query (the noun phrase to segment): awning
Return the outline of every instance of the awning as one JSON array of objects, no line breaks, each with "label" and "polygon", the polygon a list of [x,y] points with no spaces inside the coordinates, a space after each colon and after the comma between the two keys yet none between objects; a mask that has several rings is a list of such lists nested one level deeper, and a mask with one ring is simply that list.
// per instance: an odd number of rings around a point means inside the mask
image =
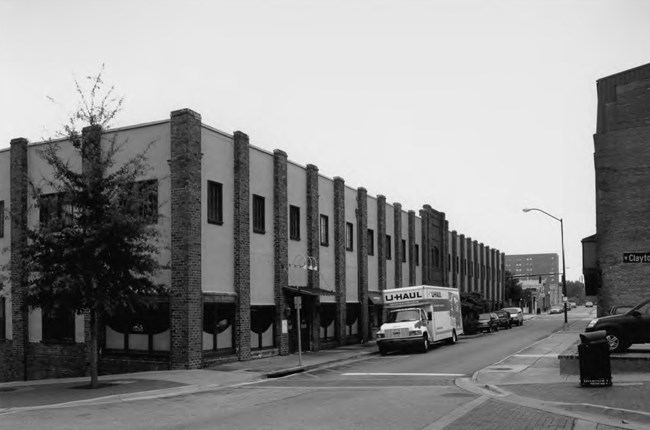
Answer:
[{"label": "awning", "polygon": [[368,300],[373,304],[377,305],[381,305],[382,303],[382,296],[380,292],[376,291],[368,291]]},{"label": "awning", "polygon": [[328,295],[332,296],[336,295],[334,291],[327,290],[319,288],[314,287],[300,286],[287,286],[283,288],[288,291],[293,293],[313,296],[324,295]]}]

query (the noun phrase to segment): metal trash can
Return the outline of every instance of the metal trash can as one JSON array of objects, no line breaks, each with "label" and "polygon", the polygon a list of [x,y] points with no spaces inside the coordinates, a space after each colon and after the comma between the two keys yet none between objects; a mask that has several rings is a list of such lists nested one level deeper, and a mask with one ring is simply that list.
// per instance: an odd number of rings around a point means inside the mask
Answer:
[{"label": "metal trash can", "polygon": [[580,338],[581,342],[578,346],[580,374],[580,384],[582,387],[587,386],[612,386],[609,344],[606,338],[606,331],[603,330],[580,334]]}]

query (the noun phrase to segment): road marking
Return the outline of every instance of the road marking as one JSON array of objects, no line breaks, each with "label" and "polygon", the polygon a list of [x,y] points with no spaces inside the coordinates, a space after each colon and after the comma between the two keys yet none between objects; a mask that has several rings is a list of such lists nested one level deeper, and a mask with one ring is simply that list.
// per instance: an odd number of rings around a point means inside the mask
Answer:
[{"label": "road marking", "polygon": [[466,376],[463,374],[438,373],[343,373],[342,376],[444,376],[459,377]]},{"label": "road marking", "polygon": [[550,354],[514,354],[509,357],[531,358],[541,358],[545,357],[552,358],[558,358],[558,354],[548,353]]}]

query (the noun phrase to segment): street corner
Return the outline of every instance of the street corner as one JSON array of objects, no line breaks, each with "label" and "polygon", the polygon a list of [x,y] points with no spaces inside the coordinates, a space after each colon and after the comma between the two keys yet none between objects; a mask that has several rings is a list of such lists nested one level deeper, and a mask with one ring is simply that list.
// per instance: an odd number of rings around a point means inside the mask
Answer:
[{"label": "street corner", "polygon": [[82,402],[92,402],[101,400],[120,399],[125,396],[143,393],[149,393],[179,388],[188,386],[184,383],[159,379],[145,379],[125,377],[118,379],[100,380],[98,388],[91,388],[89,381],[80,381],[60,383],[11,385],[0,388],[0,413],[5,413],[17,409],[59,407],[64,405],[75,404]]}]

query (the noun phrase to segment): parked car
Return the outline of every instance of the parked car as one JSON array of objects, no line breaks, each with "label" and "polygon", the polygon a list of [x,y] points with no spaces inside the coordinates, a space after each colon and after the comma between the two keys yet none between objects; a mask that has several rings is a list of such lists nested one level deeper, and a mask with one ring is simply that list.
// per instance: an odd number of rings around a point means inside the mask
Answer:
[{"label": "parked car", "polygon": [[509,308],[505,308],[501,309],[501,311],[505,311],[510,313],[510,317],[512,325],[522,326],[524,320],[523,313],[522,309],[517,307],[507,307]]},{"label": "parked car", "polygon": [[479,315],[477,328],[480,331],[488,333],[491,332],[495,332],[499,330],[498,321],[498,316],[494,313],[483,313]]},{"label": "parked car", "polygon": [[549,314],[562,314],[564,311],[563,306],[559,305],[555,305],[550,308]]},{"label": "parked car", "polygon": [[585,304],[585,307],[593,307],[593,302],[589,301],[588,300]]},{"label": "parked car", "polygon": [[611,315],[618,315],[627,313],[629,311],[635,307],[632,305],[615,305],[610,307],[608,314]]},{"label": "parked car", "polygon": [[498,327],[501,328],[510,329],[512,326],[511,316],[509,312],[501,310],[493,312],[497,315],[498,319]]},{"label": "parked car", "polygon": [[588,324],[585,330],[587,332],[602,330],[606,331],[606,336],[609,343],[609,347],[610,351],[620,352],[629,348],[631,344],[650,343],[650,299],[642,302],[627,312],[623,314],[612,315],[593,319]]},{"label": "parked car", "polygon": [[569,302],[569,305],[571,309],[573,309],[577,307],[577,306],[576,302]]}]

